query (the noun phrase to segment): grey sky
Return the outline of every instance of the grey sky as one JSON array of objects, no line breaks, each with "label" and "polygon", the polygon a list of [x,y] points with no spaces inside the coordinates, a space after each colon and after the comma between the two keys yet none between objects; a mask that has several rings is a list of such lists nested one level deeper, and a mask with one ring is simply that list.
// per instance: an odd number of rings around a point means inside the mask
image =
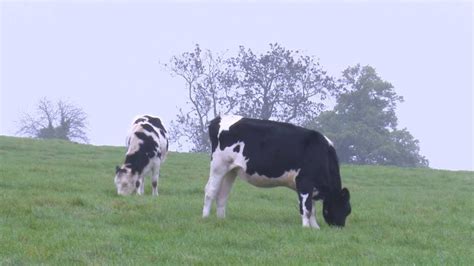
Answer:
[{"label": "grey sky", "polygon": [[215,52],[225,51],[234,54],[240,44],[258,52],[267,51],[269,42],[277,42],[289,49],[298,49],[320,58],[320,63],[336,78],[347,66],[359,63],[374,66],[380,76],[394,85],[396,92],[406,100],[398,108],[399,127],[406,127],[420,141],[421,153],[429,158],[431,167],[447,169],[474,169],[473,157],[472,14],[472,4],[467,2],[427,3],[307,3],[209,3],[93,2],[85,1],[63,3],[59,2],[1,2],[0,82],[0,135],[14,135],[21,112],[31,111],[40,98],[46,97],[52,100],[64,99],[83,108],[89,116],[89,137],[94,145],[124,145],[125,135],[132,118],[138,114],[147,113],[159,115],[169,124],[186,100],[182,81],[163,70],[159,62],[167,62],[171,56],[193,49],[195,43]]}]

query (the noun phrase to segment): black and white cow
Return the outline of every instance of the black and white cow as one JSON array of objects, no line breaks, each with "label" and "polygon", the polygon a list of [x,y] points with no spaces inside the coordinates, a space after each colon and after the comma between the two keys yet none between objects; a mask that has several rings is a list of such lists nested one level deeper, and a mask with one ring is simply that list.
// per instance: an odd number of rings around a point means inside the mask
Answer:
[{"label": "black and white cow", "polygon": [[205,189],[203,217],[209,217],[212,203],[216,199],[217,210],[217,217],[224,218],[227,200],[233,183],[237,175],[249,183],[258,187],[268,187],[285,186],[296,191],[299,199],[299,206],[303,227],[320,228],[316,221],[313,200],[323,200],[323,215],[328,225],[345,226],[346,217],[352,212],[349,200],[350,196],[348,188],[342,188],[337,155],[331,141],[319,132],[285,123],[245,118],[238,116],[222,116],[210,121],[209,132],[212,149],[212,157],[210,165],[210,176]]},{"label": "black and white cow", "polygon": [[135,118],[132,125],[130,132],[127,138],[127,150],[124,164],[120,167],[116,166],[116,175],[114,181],[119,195],[128,195],[136,191],[139,195],[144,194],[144,178],[150,171],[152,174],[152,194],[158,196],[158,183],[160,167],[166,156],[168,149],[168,145],[167,132],[160,119],[149,115],[144,115]]}]

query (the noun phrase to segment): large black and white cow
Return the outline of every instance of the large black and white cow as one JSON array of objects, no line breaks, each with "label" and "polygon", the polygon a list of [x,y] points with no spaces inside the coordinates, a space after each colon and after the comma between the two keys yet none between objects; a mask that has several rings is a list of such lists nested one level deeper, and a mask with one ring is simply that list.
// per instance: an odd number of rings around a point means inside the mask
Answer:
[{"label": "large black and white cow", "polygon": [[258,187],[268,187],[285,186],[296,191],[298,195],[300,212],[303,227],[320,228],[316,221],[313,200],[323,200],[323,215],[328,225],[345,226],[346,217],[352,212],[349,200],[350,196],[348,188],[342,188],[337,155],[331,141],[319,132],[285,123],[245,118],[238,116],[222,116],[210,121],[209,132],[212,149],[212,157],[210,165],[210,176],[205,188],[203,217],[209,217],[212,203],[216,199],[217,210],[217,217],[224,218],[227,200],[233,183],[237,175],[249,183]]},{"label": "large black and white cow", "polygon": [[116,175],[114,181],[119,195],[127,195],[136,192],[140,195],[144,194],[144,178],[148,173],[152,172],[152,194],[158,196],[158,182],[161,163],[165,160],[168,149],[168,145],[167,132],[160,119],[149,115],[144,115],[135,118],[132,125],[129,135],[127,137],[127,150],[125,160],[121,167],[116,166]]}]

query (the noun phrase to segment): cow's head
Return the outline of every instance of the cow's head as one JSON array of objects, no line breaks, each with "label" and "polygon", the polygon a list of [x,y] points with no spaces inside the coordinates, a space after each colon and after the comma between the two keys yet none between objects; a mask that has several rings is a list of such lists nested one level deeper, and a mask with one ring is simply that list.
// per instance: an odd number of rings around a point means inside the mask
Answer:
[{"label": "cow's head", "polygon": [[117,193],[120,195],[128,195],[134,193],[136,190],[136,179],[133,174],[131,169],[123,166],[121,167],[116,166],[116,174],[114,180],[117,189]]},{"label": "cow's head", "polygon": [[341,189],[343,190],[338,191],[327,197],[323,201],[323,215],[326,222],[330,225],[344,227],[347,216],[351,213],[350,196],[349,190],[346,188]]}]

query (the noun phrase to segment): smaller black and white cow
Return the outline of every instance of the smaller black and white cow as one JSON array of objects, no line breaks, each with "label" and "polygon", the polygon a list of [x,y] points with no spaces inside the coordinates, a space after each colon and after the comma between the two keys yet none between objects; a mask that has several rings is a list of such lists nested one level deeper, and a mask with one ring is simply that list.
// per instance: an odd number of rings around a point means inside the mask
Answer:
[{"label": "smaller black and white cow", "polygon": [[119,195],[127,195],[136,192],[140,195],[144,195],[144,178],[150,171],[152,174],[152,192],[154,196],[158,196],[158,182],[161,165],[165,159],[168,149],[168,145],[167,132],[160,119],[149,115],[144,115],[135,118],[132,125],[130,132],[127,138],[127,150],[124,164],[120,167],[116,166],[116,175],[114,181]]},{"label": "smaller black and white cow", "polygon": [[237,175],[249,183],[258,187],[268,187],[285,186],[297,192],[302,223],[304,227],[320,228],[316,221],[315,210],[313,201],[323,200],[323,215],[328,225],[344,226],[347,217],[351,211],[348,188],[342,188],[337,155],[331,141],[319,132],[285,123],[245,118],[238,116],[221,116],[211,121],[209,127],[209,134],[212,147],[212,157],[210,165],[210,176],[205,188],[203,217],[209,217],[212,203],[216,199],[217,210],[217,217],[224,218],[227,200],[233,183]]}]

